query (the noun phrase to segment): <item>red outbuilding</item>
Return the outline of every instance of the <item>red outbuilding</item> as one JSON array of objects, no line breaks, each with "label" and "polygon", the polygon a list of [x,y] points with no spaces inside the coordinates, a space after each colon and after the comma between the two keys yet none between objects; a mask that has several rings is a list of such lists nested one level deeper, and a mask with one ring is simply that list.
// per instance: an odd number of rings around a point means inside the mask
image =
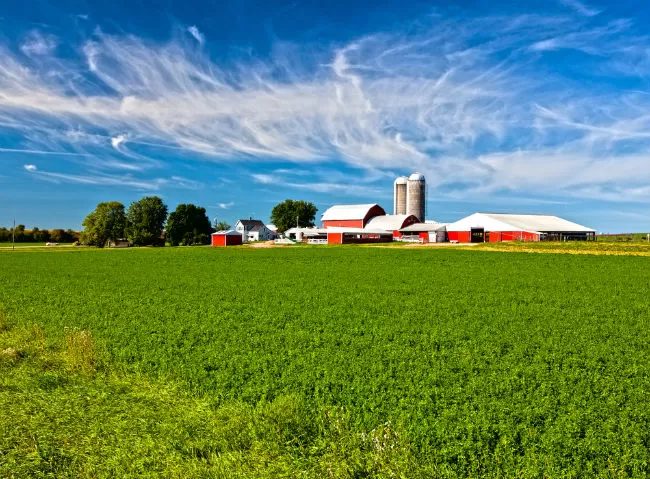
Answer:
[{"label": "red outbuilding", "polygon": [[322,217],[322,223],[324,228],[334,227],[355,228],[364,228],[372,218],[386,214],[385,210],[377,204],[363,204],[361,205],[335,205],[326,210]]},{"label": "red outbuilding", "polygon": [[211,246],[216,247],[221,247],[238,245],[242,245],[242,233],[232,230],[226,231],[219,231],[212,233],[211,238]]}]

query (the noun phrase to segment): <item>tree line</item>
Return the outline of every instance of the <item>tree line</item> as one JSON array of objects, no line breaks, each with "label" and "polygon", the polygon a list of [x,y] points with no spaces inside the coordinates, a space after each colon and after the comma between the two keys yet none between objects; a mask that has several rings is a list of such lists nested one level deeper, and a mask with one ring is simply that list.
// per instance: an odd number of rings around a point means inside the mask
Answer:
[{"label": "tree line", "polygon": [[71,243],[79,240],[79,233],[69,229],[54,229],[48,230],[35,227],[31,229],[26,229],[25,225],[20,224],[13,228],[0,227],[0,242],[11,242],[13,236],[13,240],[18,243],[40,243],[44,242]]},{"label": "tree line", "polygon": [[[80,240],[82,244],[103,247],[124,240],[135,246],[162,246],[168,242],[171,246],[208,244],[213,230],[204,208],[191,204],[179,204],[174,211],[168,214],[168,209],[160,197],[148,196],[134,202],[126,210],[124,205],[118,201],[102,202],[83,221],[83,229]],[[228,224],[223,223],[219,225],[229,228]]]},{"label": "tree line", "polygon": [[[126,209],[122,203],[115,201],[99,203],[94,211],[85,218],[80,240],[83,244],[101,247],[116,243],[123,239],[136,246],[162,246],[167,243],[173,246],[184,245],[201,245],[210,243],[210,235],[214,230],[228,230],[231,226],[224,222],[216,223],[213,228],[207,216],[205,208],[190,204],[179,204],[174,211],[168,214],[168,208],[158,196],[149,196],[134,202]],[[271,219],[282,232],[297,224],[301,226],[313,226],[317,207],[312,203],[303,201],[285,200],[274,207],[271,214]]]},{"label": "tree line", "polygon": [[[60,243],[79,242],[86,245],[101,247],[113,245],[123,240],[134,246],[162,246],[167,243],[173,246],[210,244],[210,233],[216,230],[226,230],[231,227],[228,223],[221,221],[212,226],[204,208],[191,204],[179,204],[173,212],[169,213],[167,205],[157,196],[147,196],[131,203],[128,208],[118,201],[101,202],[83,221],[83,231],[79,233],[69,229],[40,230],[36,227],[28,231],[23,224],[15,227],[15,242],[55,242]],[[313,203],[288,199],[276,205],[271,212],[271,221],[276,224],[278,231],[283,232],[294,226],[313,226],[317,208]],[[12,229],[0,228],[0,242],[8,242],[12,240]]]}]

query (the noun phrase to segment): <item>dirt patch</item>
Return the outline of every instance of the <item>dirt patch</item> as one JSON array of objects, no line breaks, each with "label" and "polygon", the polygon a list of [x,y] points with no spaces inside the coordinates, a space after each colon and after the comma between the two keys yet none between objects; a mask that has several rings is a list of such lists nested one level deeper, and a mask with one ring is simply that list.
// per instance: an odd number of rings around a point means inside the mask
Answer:
[{"label": "dirt patch", "polygon": [[286,245],[276,244],[271,240],[272,241],[268,241],[251,243],[248,245],[253,248],[270,248],[288,246]]},{"label": "dirt patch", "polygon": [[480,243],[456,243],[444,242],[438,243],[435,242],[431,243],[405,243],[405,247],[419,247],[434,248],[467,247],[473,247],[478,245]]}]

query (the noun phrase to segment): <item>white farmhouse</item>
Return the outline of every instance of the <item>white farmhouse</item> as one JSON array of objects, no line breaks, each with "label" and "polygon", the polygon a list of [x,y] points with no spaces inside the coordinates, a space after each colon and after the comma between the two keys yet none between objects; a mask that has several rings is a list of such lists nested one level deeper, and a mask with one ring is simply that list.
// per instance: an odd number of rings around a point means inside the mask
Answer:
[{"label": "white farmhouse", "polygon": [[276,233],[271,230],[261,221],[250,218],[251,219],[242,219],[238,220],[235,226],[235,230],[241,234],[243,242],[254,241],[264,241],[276,239]]}]

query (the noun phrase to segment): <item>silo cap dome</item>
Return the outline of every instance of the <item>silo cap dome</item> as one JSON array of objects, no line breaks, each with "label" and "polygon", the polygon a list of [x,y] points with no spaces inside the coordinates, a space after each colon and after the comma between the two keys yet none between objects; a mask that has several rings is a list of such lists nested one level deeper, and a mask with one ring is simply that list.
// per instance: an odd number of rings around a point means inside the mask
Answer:
[{"label": "silo cap dome", "polygon": [[408,179],[404,176],[403,176],[396,178],[396,179],[394,183],[397,184],[406,184]]},{"label": "silo cap dome", "polygon": [[416,173],[411,174],[409,178],[409,180],[416,181],[424,181],[425,179],[424,175],[418,172],[414,172]]}]

